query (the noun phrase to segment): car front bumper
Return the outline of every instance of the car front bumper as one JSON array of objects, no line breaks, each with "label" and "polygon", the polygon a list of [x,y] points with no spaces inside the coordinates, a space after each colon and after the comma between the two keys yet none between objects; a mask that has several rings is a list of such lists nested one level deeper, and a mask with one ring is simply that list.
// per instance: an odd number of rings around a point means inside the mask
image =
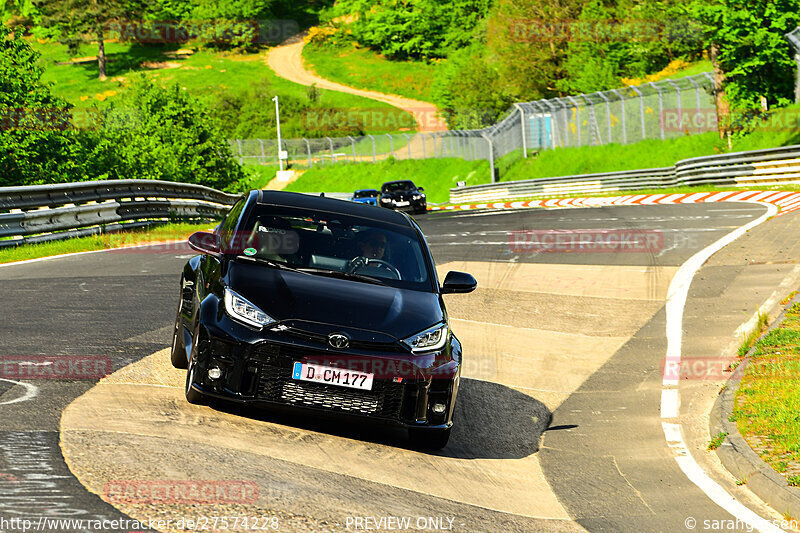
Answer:
[{"label": "car front bumper", "polygon": [[[301,411],[324,417],[342,417],[407,428],[445,429],[450,427],[460,378],[460,345],[454,336],[442,352],[417,357],[407,353],[371,353],[361,350],[344,352],[329,350],[310,342],[289,341],[278,333],[253,331],[231,320],[224,313],[218,321],[218,314],[213,313],[213,323],[201,323],[195,367],[193,388],[206,396],[259,407]],[[329,366],[367,368],[375,370],[372,390],[360,390],[335,385],[295,380],[292,376],[293,364],[297,362],[328,362]],[[211,380],[207,371],[215,367],[222,369],[222,377]],[[433,407],[445,405],[444,412],[438,413]]]}]

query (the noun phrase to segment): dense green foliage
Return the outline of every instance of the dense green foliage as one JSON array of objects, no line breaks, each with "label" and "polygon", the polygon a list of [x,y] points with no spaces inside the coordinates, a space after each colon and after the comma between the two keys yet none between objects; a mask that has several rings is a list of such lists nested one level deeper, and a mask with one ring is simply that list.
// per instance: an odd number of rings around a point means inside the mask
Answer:
[{"label": "dense green foliage", "polygon": [[144,178],[199,183],[223,189],[242,178],[242,170],[233,158],[217,125],[200,102],[175,86],[166,90],[144,79],[135,81],[122,100],[105,109],[89,108],[77,112],[65,101],[52,95],[50,87],[41,81],[42,69],[39,64],[39,56],[19,34],[9,39],[7,28],[0,26],[0,114],[2,121],[0,132],[0,185],[22,185],[112,178],[123,179]]},{"label": "dense green foliage", "polygon": [[41,83],[42,68],[37,63],[38,56],[17,33],[13,39],[8,37],[8,30],[0,25],[0,186],[21,185],[39,182],[63,181],[63,174],[82,174],[84,135],[67,129],[65,122],[69,121],[68,103],[52,95],[49,87]]}]

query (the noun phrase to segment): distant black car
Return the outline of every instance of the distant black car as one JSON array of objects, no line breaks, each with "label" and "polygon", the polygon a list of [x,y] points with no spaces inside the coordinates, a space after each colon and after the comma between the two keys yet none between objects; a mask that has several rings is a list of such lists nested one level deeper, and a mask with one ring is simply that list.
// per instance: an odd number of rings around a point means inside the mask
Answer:
[{"label": "distant black car", "polygon": [[253,191],[238,201],[213,233],[199,232],[189,238],[190,247],[203,253],[190,259],[183,269],[171,356],[174,367],[188,368],[185,393],[189,403],[203,403],[210,398],[380,422],[406,428],[417,445],[438,449],[448,443],[461,369],[462,346],[450,329],[442,294],[471,292],[477,285],[472,275],[450,271],[440,287],[431,253],[419,227],[407,214],[380,209],[371,210],[347,201],[277,191]]},{"label": "distant black car", "polygon": [[397,181],[387,182],[382,185],[381,189],[380,206],[393,209],[409,209],[415,213],[425,213],[427,210],[427,200],[423,188],[417,186],[410,180]]}]

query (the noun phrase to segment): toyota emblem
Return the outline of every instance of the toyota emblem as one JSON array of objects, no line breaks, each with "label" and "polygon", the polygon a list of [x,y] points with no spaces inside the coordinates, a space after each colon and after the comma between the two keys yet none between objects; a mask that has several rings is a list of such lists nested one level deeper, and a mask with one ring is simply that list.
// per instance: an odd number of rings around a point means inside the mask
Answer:
[{"label": "toyota emblem", "polygon": [[345,349],[349,347],[350,338],[346,335],[341,333],[333,333],[328,336],[328,344],[332,347],[338,349]]}]

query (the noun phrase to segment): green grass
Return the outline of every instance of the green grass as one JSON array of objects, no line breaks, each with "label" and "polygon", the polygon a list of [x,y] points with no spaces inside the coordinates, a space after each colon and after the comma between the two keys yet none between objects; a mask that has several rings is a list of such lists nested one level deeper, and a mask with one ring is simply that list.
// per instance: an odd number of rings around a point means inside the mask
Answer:
[{"label": "green grass", "polygon": [[797,415],[800,410],[800,304],[796,303],[787,310],[786,319],[780,326],[772,330],[756,342],[736,396],[732,419],[736,421],[739,431],[762,458],[779,471],[795,475],[800,467],[800,419]]},{"label": "green grass", "polygon": [[690,66],[668,77],[671,79],[675,79],[687,77],[703,73],[712,71],[713,67],[710,60],[705,59],[691,64]]},{"label": "green grass", "polygon": [[[266,64],[266,52],[250,53],[233,53],[202,50],[185,57],[165,57],[164,53],[174,52],[177,47],[172,47],[123,43],[107,43],[106,50],[109,60],[107,67],[108,80],[98,80],[98,67],[96,62],[59,65],[55,63],[70,61],[66,46],[52,42],[40,43],[31,39],[31,45],[42,54],[41,62],[45,68],[43,80],[53,84],[53,92],[79,107],[111,101],[119,97],[133,74],[142,73],[166,86],[175,83],[203,100],[226,93],[243,93],[254,86],[273,95],[293,97],[304,101],[308,99],[307,87],[279,78]],[[389,105],[369,99],[334,91],[320,90],[318,101],[308,104],[309,109],[377,112],[382,116],[396,118],[368,124],[368,133],[398,132],[397,124],[416,124],[411,115]],[[287,138],[293,136],[293,131],[306,128],[309,118],[281,114],[283,133]],[[96,55],[96,47],[85,45],[79,51],[79,57]],[[142,66],[143,62],[172,63],[171,68],[149,68]],[[320,136],[325,136],[324,125],[320,131]]]},{"label": "green grass", "polygon": [[333,165],[309,170],[296,180],[288,185],[285,190],[297,192],[348,192],[364,188],[379,188],[383,182],[395,180],[410,179],[418,186],[424,187],[429,202],[440,203],[449,201],[449,189],[455,187],[458,181],[466,181],[468,185],[475,185],[484,182],[489,173],[488,161],[468,161],[447,158],[424,160],[389,160],[375,164],[365,163]]},{"label": "green grass", "polygon": [[200,224],[182,223],[166,224],[143,230],[112,233],[69,239],[38,244],[31,244],[23,245],[13,248],[0,249],[0,263],[7,263],[64,254],[113,248],[141,243],[158,242],[184,239],[196,231],[206,230],[216,224],[207,222]]},{"label": "green grass", "polygon": [[724,432],[720,432],[710,441],[707,447],[708,450],[713,450],[718,448],[723,442],[728,433]]},{"label": "green grass", "polygon": [[303,48],[303,57],[307,65],[324,78],[357,88],[398,95],[427,102],[432,102],[432,86],[436,68],[436,64],[419,61],[394,61],[366,48],[350,48],[334,49],[311,44]]}]

